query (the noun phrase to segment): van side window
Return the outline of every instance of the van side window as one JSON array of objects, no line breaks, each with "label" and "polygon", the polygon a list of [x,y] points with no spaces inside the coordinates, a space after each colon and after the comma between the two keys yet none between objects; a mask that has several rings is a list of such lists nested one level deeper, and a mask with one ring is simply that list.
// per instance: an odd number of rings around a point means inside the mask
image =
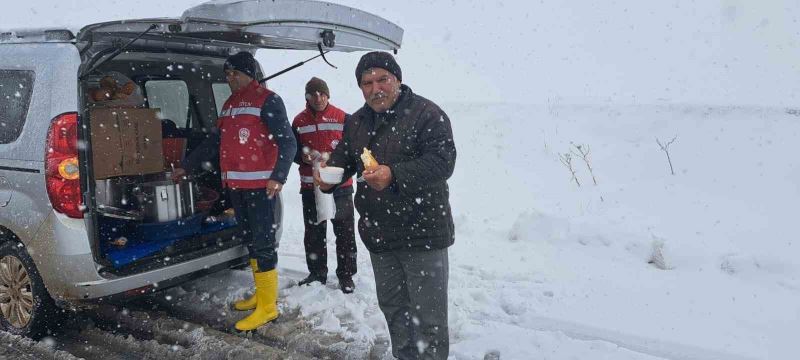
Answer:
[{"label": "van side window", "polygon": [[33,71],[23,70],[4,70],[0,69],[0,144],[7,144],[15,141],[19,136],[24,125],[30,103],[35,75]]},{"label": "van side window", "polygon": [[212,90],[214,95],[217,112],[218,117],[221,114],[223,106],[232,93],[230,86],[226,83],[212,83]]},{"label": "van side window", "polygon": [[184,81],[180,80],[150,80],[145,83],[147,101],[151,109],[156,108],[160,109],[162,119],[168,119],[173,121],[176,125],[178,129],[185,129],[189,121],[189,107],[190,101],[188,87]]}]

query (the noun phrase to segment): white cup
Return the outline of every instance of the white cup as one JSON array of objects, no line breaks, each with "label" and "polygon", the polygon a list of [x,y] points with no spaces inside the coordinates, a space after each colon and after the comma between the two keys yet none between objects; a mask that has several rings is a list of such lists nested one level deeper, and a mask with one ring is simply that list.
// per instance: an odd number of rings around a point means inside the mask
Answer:
[{"label": "white cup", "polygon": [[344,169],[340,167],[328,166],[319,168],[320,177],[323,182],[327,184],[338,184],[342,181]]}]

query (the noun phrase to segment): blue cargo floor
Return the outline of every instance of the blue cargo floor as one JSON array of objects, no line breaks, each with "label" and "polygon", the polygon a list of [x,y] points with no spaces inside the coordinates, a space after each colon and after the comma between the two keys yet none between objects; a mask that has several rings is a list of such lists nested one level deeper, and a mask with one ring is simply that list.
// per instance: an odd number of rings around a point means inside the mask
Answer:
[{"label": "blue cargo floor", "polygon": [[[133,224],[124,220],[104,218],[100,225],[102,243],[101,247],[106,259],[110,260],[114,268],[119,268],[141,259],[155,254],[171,246],[179,244],[184,241],[191,240],[194,236],[216,232],[237,225],[234,218],[204,224],[205,214],[198,214],[191,217],[170,222],[146,224],[142,223]],[[111,244],[111,240],[123,236],[128,240],[124,247],[118,247]]]}]

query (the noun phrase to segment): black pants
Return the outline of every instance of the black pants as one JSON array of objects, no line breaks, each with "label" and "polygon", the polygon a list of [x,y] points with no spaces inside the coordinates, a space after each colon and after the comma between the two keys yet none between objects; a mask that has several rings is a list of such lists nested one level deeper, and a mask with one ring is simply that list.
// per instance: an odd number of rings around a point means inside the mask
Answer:
[{"label": "black pants", "polygon": [[[337,266],[336,273],[338,278],[351,277],[357,272],[356,259],[357,252],[355,239],[354,222],[354,211],[352,193],[334,194],[336,213],[332,221],[336,242]],[[315,226],[316,219],[316,204],[313,190],[303,190],[301,192],[305,227],[304,242],[307,264],[310,273],[323,277],[327,275],[327,250],[326,246],[327,220]]]},{"label": "black pants", "polygon": [[370,253],[376,285],[376,290],[379,306],[386,319],[392,344],[392,352],[395,357],[402,360],[431,359],[447,360],[449,352],[448,304],[449,261],[447,249],[420,251],[390,251],[382,253]]},{"label": "black pants", "polygon": [[275,224],[274,210],[276,203],[276,198],[269,199],[266,189],[241,189],[228,191],[234,209],[237,222],[241,229],[251,258],[256,259],[260,272],[269,271],[275,268],[277,264],[277,252],[276,229],[279,224]]}]

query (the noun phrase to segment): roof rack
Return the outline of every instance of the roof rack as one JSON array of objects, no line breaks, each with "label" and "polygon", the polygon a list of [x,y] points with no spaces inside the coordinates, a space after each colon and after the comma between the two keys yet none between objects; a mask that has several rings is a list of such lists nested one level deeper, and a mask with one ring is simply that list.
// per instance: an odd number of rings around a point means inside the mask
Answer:
[{"label": "roof rack", "polygon": [[10,30],[0,31],[0,43],[29,43],[52,42],[72,42],[75,38],[74,34],[69,29],[19,29],[17,30]]}]

